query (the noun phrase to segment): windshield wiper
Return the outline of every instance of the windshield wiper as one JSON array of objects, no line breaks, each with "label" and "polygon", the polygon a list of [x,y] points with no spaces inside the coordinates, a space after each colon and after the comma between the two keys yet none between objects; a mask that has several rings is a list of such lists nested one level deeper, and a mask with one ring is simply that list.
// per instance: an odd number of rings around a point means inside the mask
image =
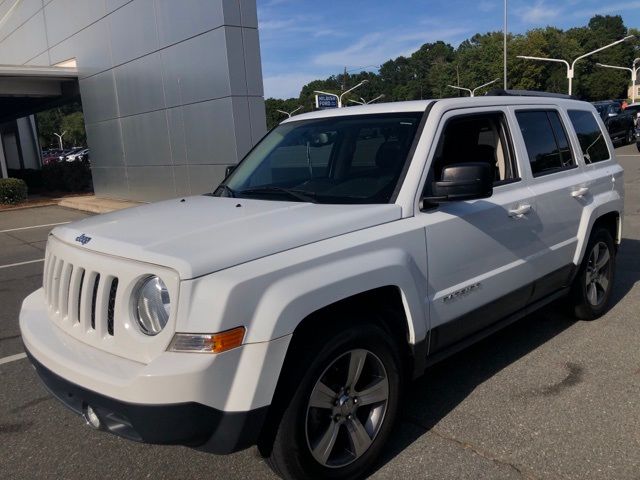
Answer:
[{"label": "windshield wiper", "polygon": [[240,195],[269,194],[278,194],[282,193],[287,195],[290,197],[300,201],[313,203],[317,203],[316,199],[310,195],[305,192],[298,191],[276,186],[268,186],[264,187],[259,187],[246,189],[238,192]]}]

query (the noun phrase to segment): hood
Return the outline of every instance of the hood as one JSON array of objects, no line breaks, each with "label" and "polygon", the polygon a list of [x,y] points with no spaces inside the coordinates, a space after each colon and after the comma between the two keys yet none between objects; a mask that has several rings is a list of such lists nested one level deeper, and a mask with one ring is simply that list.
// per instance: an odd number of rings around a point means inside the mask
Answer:
[{"label": "hood", "polygon": [[334,205],[198,196],[160,202],[89,218],[56,228],[53,233],[58,239],[85,249],[176,269],[182,279],[190,279],[283,251],[351,232],[401,219],[401,207],[394,204],[368,205]]}]

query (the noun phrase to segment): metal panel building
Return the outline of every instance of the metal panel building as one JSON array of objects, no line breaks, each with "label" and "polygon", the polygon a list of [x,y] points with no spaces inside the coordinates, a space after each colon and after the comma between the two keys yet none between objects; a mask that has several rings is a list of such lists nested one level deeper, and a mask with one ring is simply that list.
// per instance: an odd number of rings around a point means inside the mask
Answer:
[{"label": "metal panel building", "polygon": [[[256,7],[255,0],[0,0],[0,64],[16,66],[75,66],[84,113],[96,195],[147,201],[210,191],[223,177],[226,166],[236,163],[266,131]],[[4,95],[0,83],[0,98]]]}]

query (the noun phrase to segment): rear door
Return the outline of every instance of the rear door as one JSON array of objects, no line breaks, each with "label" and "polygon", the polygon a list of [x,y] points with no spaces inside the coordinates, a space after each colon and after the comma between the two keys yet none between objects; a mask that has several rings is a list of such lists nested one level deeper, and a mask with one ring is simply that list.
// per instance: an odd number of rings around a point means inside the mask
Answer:
[{"label": "rear door", "polygon": [[490,198],[427,206],[417,213],[417,218],[424,222],[427,248],[428,274],[428,295],[431,323],[430,353],[434,353],[492,324],[525,306],[531,294],[534,271],[528,259],[534,257],[541,247],[538,238],[539,223],[532,213],[533,195],[516,161],[507,109],[500,106],[450,111],[444,114],[439,126],[435,144],[430,154],[429,169],[422,193],[428,195],[431,182],[438,179],[443,167],[453,164],[468,162],[490,162],[495,168],[494,193]]},{"label": "rear door", "polygon": [[520,157],[524,159],[531,176],[530,187],[535,197],[534,210],[533,214],[539,227],[537,236],[541,244],[540,252],[531,261],[536,273],[537,280],[531,301],[540,299],[566,285],[573,270],[573,261],[578,244],[578,232],[584,207],[590,200],[589,178],[577,160],[577,155],[569,139],[569,120],[565,112],[554,106],[537,106],[525,108],[518,107],[513,109],[519,128],[519,141],[516,142]]}]

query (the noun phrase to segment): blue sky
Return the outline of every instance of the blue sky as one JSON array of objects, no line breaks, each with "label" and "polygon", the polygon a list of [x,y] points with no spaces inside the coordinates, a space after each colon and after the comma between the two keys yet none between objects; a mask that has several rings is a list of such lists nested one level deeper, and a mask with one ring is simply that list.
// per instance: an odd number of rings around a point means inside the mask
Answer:
[{"label": "blue sky", "polygon": [[[408,55],[424,43],[441,39],[456,46],[474,33],[501,30],[503,19],[503,0],[324,0],[320,1],[300,0],[257,0],[265,97],[287,98],[297,97],[302,86],[312,80],[340,73],[346,65],[349,70],[359,71],[359,67],[373,67],[400,55]],[[510,32],[521,33],[533,28],[552,25],[563,29],[583,25],[595,14],[621,14],[628,27],[640,27],[640,0],[509,0],[510,18]]]}]

